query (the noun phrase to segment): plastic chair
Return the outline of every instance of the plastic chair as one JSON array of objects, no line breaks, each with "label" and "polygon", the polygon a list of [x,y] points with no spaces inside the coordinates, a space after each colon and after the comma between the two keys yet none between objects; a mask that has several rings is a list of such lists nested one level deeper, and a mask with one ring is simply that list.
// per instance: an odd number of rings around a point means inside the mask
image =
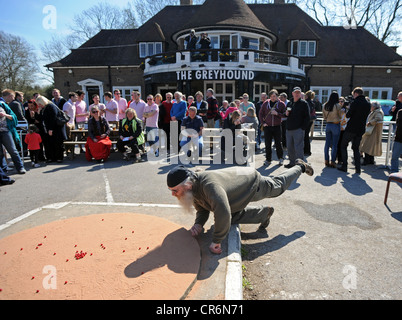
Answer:
[{"label": "plastic chair", "polygon": [[398,172],[400,173],[394,173],[390,174],[389,178],[388,179],[386,190],[384,202],[385,206],[386,204],[391,180],[392,181],[402,183],[402,172]]}]

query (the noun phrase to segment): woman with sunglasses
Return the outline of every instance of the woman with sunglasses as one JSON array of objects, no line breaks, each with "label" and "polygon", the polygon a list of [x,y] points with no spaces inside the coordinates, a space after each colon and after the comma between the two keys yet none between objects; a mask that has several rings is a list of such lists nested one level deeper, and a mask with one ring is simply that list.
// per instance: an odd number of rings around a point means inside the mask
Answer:
[{"label": "woman with sunglasses", "polygon": [[112,143],[109,138],[110,130],[109,124],[105,117],[101,116],[100,113],[99,107],[93,105],[90,112],[91,116],[88,122],[88,135],[87,142],[85,146],[86,152],[86,159],[91,162],[93,158],[99,162],[103,162],[109,158]]},{"label": "woman with sunglasses", "polygon": [[[145,125],[147,141],[148,142],[150,147],[152,147],[159,140],[158,133],[158,127],[159,109],[158,105],[154,102],[154,98],[153,95],[148,95],[147,98],[147,103],[144,109],[143,117],[145,118]],[[156,156],[158,156],[158,150],[154,148]]]}]

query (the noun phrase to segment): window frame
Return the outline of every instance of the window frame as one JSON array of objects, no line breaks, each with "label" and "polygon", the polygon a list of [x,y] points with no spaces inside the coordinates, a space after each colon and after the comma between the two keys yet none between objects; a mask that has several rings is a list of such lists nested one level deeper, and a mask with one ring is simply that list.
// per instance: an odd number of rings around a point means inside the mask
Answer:
[{"label": "window frame", "polygon": [[336,91],[340,97],[341,95],[342,97],[342,86],[311,86],[310,89],[311,90],[315,92],[315,95],[322,104],[323,104],[327,102],[327,100],[323,101],[322,96],[322,92],[325,90],[329,91],[328,92],[328,97],[326,98],[329,98],[330,93],[334,91]]},{"label": "window frame", "polygon": [[[387,98],[385,99],[384,100],[392,100],[393,87],[363,87],[366,97],[367,95],[370,99],[375,100],[383,100],[383,98],[382,97],[383,92],[387,92]],[[378,98],[373,98],[373,93],[374,91],[378,91]]]},{"label": "window frame", "polygon": [[[163,46],[162,42],[140,42],[139,45],[139,57],[142,58],[146,58],[146,57],[158,54],[161,54],[163,51]],[[152,50],[153,50],[152,54],[150,54],[150,46],[152,46]],[[160,49],[160,52],[158,52],[158,49]]]},{"label": "window frame", "polygon": [[[316,57],[317,47],[317,41],[313,40],[291,40],[290,49],[290,54],[295,56],[302,57]],[[306,48],[305,49],[305,53],[304,51],[302,55],[302,47]],[[312,48],[310,47],[312,44]]]}]

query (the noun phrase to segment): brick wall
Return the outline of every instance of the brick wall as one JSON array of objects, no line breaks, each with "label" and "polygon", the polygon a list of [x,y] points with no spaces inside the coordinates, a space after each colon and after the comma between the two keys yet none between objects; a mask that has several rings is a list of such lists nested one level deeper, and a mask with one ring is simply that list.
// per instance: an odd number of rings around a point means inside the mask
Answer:
[{"label": "brick wall", "polygon": [[69,91],[75,91],[82,88],[78,84],[78,82],[88,79],[92,79],[103,82],[104,91],[112,91],[112,86],[141,86],[143,92],[145,88],[142,69],[131,67],[127,68],[123,67],[115,68],[110,68],[110,75],[111,85],[109,82],[109,72],[107,67],[102,68],[72,68],[73,73],[69,73],[69,69],[54,69],[55,87],[59,89],[63,96],[67,96]]}]

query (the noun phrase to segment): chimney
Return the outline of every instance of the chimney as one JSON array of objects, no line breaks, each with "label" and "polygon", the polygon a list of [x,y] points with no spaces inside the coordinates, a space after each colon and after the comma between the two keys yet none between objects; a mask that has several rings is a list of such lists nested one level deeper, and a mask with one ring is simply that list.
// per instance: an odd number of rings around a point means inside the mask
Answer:
[{"label": "chimney", "polygon": [[193,0],[180,0],[180,4],[181,6],[188,5],[193,5]]},{"label": "chimney", "polygon": [[285,4],[285,0],[274,0],[274,4]]}]

